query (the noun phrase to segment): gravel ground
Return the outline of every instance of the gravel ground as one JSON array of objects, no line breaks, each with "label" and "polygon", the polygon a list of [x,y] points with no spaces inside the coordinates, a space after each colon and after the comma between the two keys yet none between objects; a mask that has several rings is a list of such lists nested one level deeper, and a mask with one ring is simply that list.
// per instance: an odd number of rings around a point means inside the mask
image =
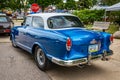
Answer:
[{"label": "gravel ground", "polygon": [[0,43],[0,80],[50,80],[48,75],[44,72],[38,69],[32,56],[25,51],[21,49],[17,48],[13,48],[11,44],[12,43]]},{"label": "gravel ground", "polygon": [[112,56],[112,60],[115,61],[120,62],[120,39],[114,39],[114,41],[112,45],[109,47],[114,51],[114,55]]}]

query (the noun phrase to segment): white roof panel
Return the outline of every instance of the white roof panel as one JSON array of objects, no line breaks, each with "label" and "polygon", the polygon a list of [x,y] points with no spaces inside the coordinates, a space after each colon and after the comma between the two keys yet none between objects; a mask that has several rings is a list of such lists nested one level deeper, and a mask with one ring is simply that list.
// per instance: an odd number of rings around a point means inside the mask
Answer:
[{"label": "white roof panel", "polygon": [[34,14],[27,15],[29,16],[39,16],[47,19],[48,18],[54,16],[66,15],[67,17],[67,15],[70,16],[74,16],[74,15],[66,13],[38,13]]},{"label": "white roof panel", "polygon": [[47,19],[54,16],[74,16],[74,15],[66,13],[38,13],[34,14],[27,15],[29,16],[38,16],[42,17],[44,22],[44,27],[45,25],[44,29],[49,29],[47,23]]}]

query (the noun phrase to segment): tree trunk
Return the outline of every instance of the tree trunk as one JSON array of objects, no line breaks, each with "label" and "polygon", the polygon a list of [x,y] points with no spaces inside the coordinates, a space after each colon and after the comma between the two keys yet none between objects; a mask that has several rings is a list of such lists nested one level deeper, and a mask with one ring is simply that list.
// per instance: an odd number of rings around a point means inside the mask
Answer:
[{"label": "tree trunk", "polygon": [[42,14],[44,12],[44,8],[46,7],[42,6]]}]

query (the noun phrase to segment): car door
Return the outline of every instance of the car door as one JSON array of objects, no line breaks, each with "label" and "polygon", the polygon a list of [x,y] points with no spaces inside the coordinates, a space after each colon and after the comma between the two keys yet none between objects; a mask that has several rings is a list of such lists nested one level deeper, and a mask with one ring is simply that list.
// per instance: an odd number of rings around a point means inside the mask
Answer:
[{"label": "car door", "polygon": [[44,31],[44,23],[43,19],[39,16],[33,16],[35,17],[31,17],[33,18],[31,24],[31,26],[26,28],[27,32],[26,33],[26,37],[27,41],[26,39],[26,45],[30,48],[32,48],[32,46],[34,43],[35,42],[39,42],[37,40],[41,38],[40,36],[40,34],[41,36]]},{"label": "car door", "polygon": [[27,16],[25,20],[24,25],[20,28],[18,28],[18,33],[19,31],[18,35],[17,42],[19,42],[19,45],[23,47],[24,49],[28,50],[29,48],[27,46],[27,39],[28,41],[27,36],[27,28],[31,27],[32,17],[31,16]]}]

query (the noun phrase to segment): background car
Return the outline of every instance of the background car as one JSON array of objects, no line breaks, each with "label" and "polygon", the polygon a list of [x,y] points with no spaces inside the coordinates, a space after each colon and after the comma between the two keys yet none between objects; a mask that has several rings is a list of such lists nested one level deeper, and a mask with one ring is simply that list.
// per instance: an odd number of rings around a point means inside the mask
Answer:
[{"label": "background car", "polygon": [[5,15],[7,14],[2,14],[1,12],[0,17],[0,34],[4,34],[2,33],[6,34],[10,34],[11,28],[14,23],[12,21],[8,16]]},{"label": "background car", "polygon": [[11,33],[10,38],[14,47],[19,47],[29,52],[34,55],[36,62],[38,66],[41,70],[47,70],[51,63],[52,62],[62,66],[76,66],[86,64],[90,64],[92,59],[93,60],[98,59],[98,58],[104,60],[108,60],[109,56],[113,54],[112,50],[109,49],[109,47],[112,41],[113,41],[113,37],[109,34],[105,32],[99,32],[85,29],[84,26],[79,19],[79,18],[71,14],[61,13],[41,13],[37,14],[34,14],[28,15],[24,21],[21,26],[17,26],[13,27]]}]

